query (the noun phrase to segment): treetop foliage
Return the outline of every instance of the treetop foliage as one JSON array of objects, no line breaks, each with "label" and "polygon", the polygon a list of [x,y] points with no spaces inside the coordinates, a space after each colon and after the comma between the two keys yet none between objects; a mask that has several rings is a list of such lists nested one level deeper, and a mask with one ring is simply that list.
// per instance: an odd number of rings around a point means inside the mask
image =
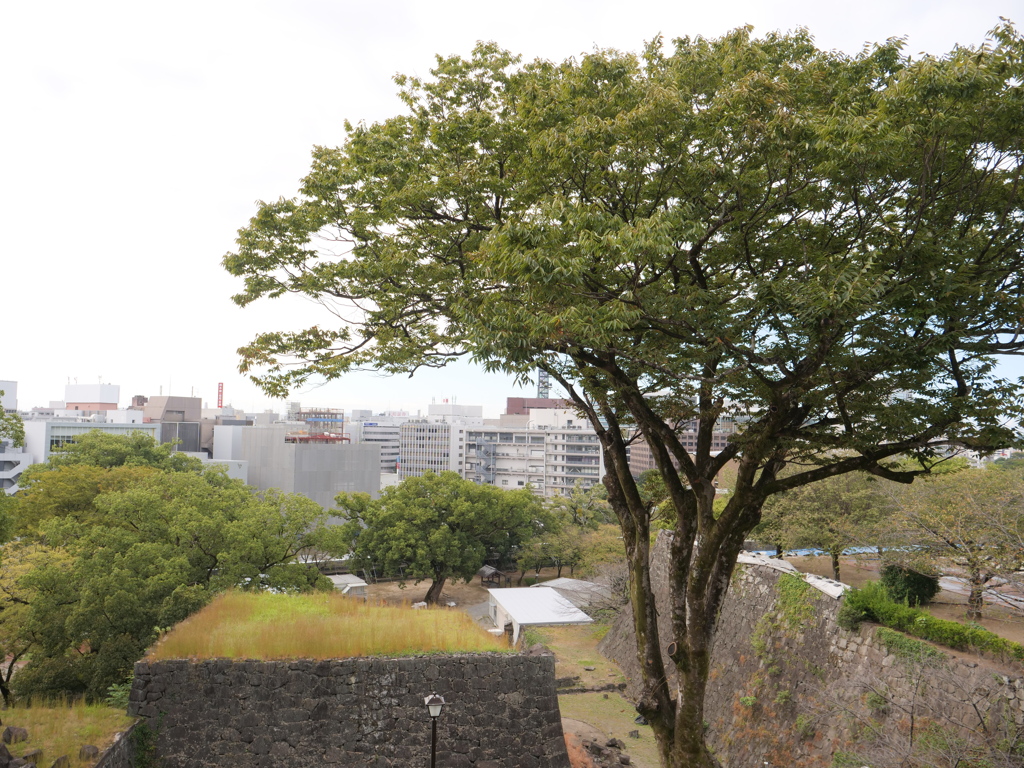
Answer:
[{"label": "treetop foliage", "polygon": [[490,555],[506,561],[514,550],[554,520],[531,490],[506,491],[489,485],[479,485],[464,479],[454,472],[428,473],[420,477],[408,478],[398,485],[386,488],[377,501],[362,493],[338,495],[338,505],[348,522],[343,528],[344,535],[352,544],[355,568],[376,568],[388,575],[402,574],[416,582],[425,579],[432,580],[427,602],[436,602],[446,579],[471,580]]},{"label": "treetop foliage", "polygon": [[264,334],[242,350],[244,369],[277,396],[312,376],[334,378],[360,365],[400,373],[468,354],[486,366],[528,376],[538,365],[627,420],[643,422],[648,411],[674,421],[736,410],[748,420],[729,458],[770,434],[805,457],[844,447],[871,457],[862,466],[933,443],[940,437],[983,447],[1017,441],[1005,418],[1021,414],[1020,392],[993,372],[993,354],[1021,351],[1020,195],[1021,39],[1005,24],[982,46],[913,60],[894,39],[853,56],[816,49],[806,32],[755,39],[746,27],[717,40],[685,38],[649,44],[641,56],[605,50],[559,64],[540,60],[524,64],[492,44],[480,44],[469,59],[440,57],[432,79],[398,78],[409,112],[377,124],[351,126],[342,148],[319,147],[299,197],[262,204],[224,265],[246,281],[237,303],[294,292],[361,308],[360,317],[339,327]]}]

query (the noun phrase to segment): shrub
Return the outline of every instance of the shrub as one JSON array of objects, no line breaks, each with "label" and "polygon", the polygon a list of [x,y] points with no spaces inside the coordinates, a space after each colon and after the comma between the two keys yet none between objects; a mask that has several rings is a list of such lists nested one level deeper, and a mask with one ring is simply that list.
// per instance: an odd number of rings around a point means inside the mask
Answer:
[{"label": "shrub", "polygon": [[904,603],[911,606],[917,606],[927,604],[940,591],[939,580],[937,576],[923,574],[898,565],[887,565],[882,568],[881,575],[881,583],[892,600],[899,603]]},{"label": "shrub", "polygon": [[801,740],[807,740],[814,736],[816,730],[814,717],[807,714],[801,714],[797,716],[795,723],[795,729]]},{"label": "shrub", "polygon": [[132,681],[119,684],[114,684],[108,687],[105,702],[107,706],[120,710],[127,710],[129,701],[129,696],[132,686]]},{"label": "shrub", "polygon": [[886,697],[876,692],[872,692],[867,695],[865,703],[869,709],[878,714],[887,714],[889,710],[889,703]]},{"label": "shrub", "polygon": [[1005,639],[974,624],[967,625],[934,617],[917,608],[893,601],[879,582],[870,582],[862,589],[850,589],[844,597],[844,602],[837,616],[837,623],[845,629],[855,630],[863,620],[876,622],[886,627],[961,651],[975,650],[1012,658],[1019,661],[1024,660],[1024,645]]}]

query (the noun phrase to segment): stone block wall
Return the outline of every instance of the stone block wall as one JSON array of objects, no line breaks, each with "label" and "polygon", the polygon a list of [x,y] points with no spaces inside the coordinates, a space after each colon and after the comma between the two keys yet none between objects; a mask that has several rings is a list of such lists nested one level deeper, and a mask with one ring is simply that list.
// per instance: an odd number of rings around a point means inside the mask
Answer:
[{"label": "stone block wall", "polygon": [[165,661],[136,664],[129,714],[138,715],[156,734],[156,755],[165,768],[207,767],[336,766],[379,768],[429,764],[432,725],[423,698],[434,692],[443,696],[447,703],[438,722],[438,765],[454,768],[569,768],[555,690],[554,658],[496,654],[314,661]]},{"label": "stone block wall", "polygon": [[[915,662],[889,648],[877,628],[865,623],[857,633],[841,629],[835,622],[841,602],[808,586],[788,582],[789,600],[780,601],[780,579],[799,579],[765,566],[738,565],[719,619],[705,710],[708,740],[724,764],[732,768],[763,768],[766,762],[772,766],[829,767],[835,753],[873,754],[882,749],[895,753],[907,747],[912,723],[918,734],[935,725],[954,736],[982,730],[995,738],[1020,738],[1024,731],[1024,672],[1019,665],[1006,665],[960,653],[938,650],[938,655],[925,663]],[[626,694],[635,699],[639,691],[639,671],[631,616],[626,608],[604,640],[600,650],[622,666],[629,682]],[[652,554],[652,573],[660,615],[667,616],[667,539],[660,539]],[[659,623],[663,650],[671,641],[666,622]]]}]

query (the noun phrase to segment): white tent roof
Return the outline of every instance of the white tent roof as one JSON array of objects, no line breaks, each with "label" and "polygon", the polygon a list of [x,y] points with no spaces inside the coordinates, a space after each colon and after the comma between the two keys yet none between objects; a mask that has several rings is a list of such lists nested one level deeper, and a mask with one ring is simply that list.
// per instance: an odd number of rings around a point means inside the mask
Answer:
[{"label": "white tent roof", "polygon": [[334,584],[336,588],[341,589],[345,587],[364,587],[368,586],[366,582],[357,576],[350,574],[342,574],[338,575],[327,576]]},{"label": "white tent roof", "polygon": [[591,623],[592,619],[576,607],[568,600],[553,589],[545,587],[535,588],[521,588],[489,589],[490,597],[504,609],[515,622],[521,625],[546,625]]}]

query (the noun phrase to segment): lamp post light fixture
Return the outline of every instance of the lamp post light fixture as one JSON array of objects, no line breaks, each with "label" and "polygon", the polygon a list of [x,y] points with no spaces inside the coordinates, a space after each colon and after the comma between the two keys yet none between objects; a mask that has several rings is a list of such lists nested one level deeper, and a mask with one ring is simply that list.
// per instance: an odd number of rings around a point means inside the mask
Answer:
[{"label": "lamp post light fixture", "polygon": [[437,730],[437,720],[440,715],[445,702],[443,697],[435,693],[425,697],[424,702],[428,709],[428,712],[432,720],[431,756],[430,767],[435,768],[436,760]]}]

